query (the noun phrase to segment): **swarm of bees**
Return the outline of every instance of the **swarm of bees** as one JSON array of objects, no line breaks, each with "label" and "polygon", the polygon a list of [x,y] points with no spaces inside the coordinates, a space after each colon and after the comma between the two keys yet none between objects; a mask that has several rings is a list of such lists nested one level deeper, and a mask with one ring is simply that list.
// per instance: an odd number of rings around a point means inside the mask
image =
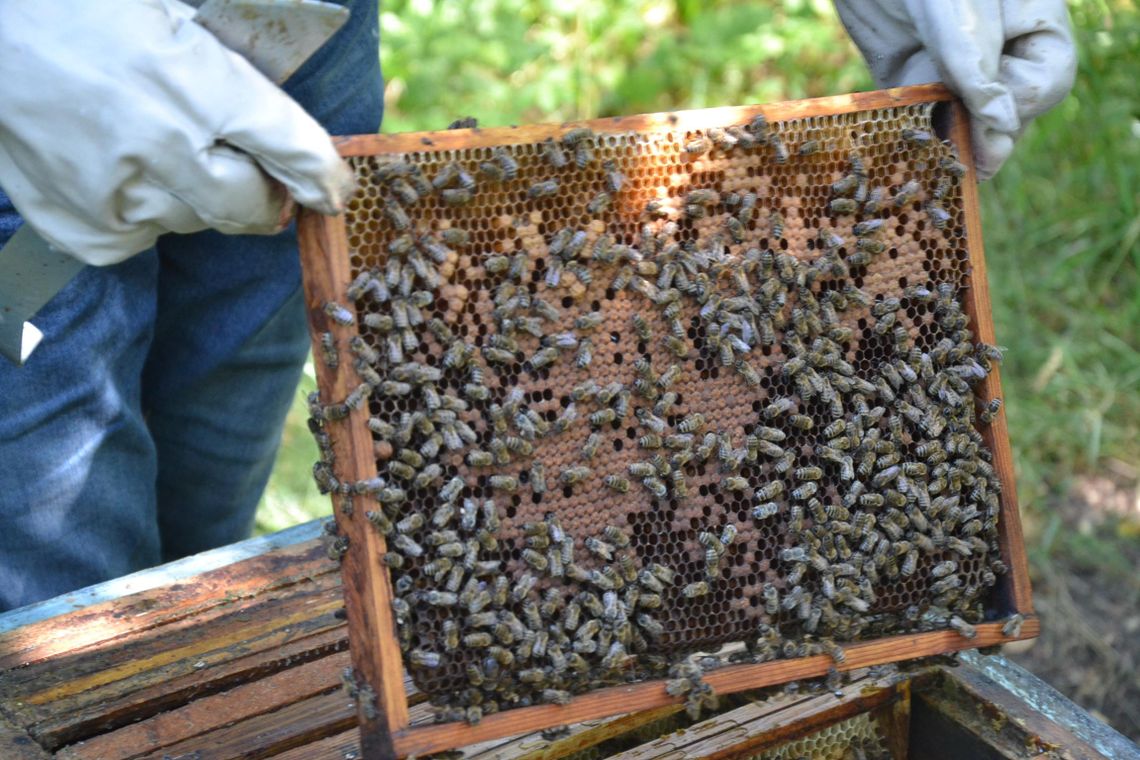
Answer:
[{"label": "swarm of bees", "polygon": [[[476,721],[489,712],[542,702],[558,704],[599,685],[663,676],[695,711],[716,701],[685,655],[741,640],[751,662],[824,653],[843,664],[843,643],[895,631],[949,628],[971,638],[988,591],[1004,571],[997,535],[1001,485],[979,428],[994,421],[1001,403],[976,396],[1001,352],[974,340],[961,304],[963,253],[955,211],[964,170],[950,145],[930,136],[929,109],[915,106],[898,118],[893,150],[919,169],[893,180],[893,165],[874,166],[844,127],[769,122],[762,116],[670,142],[674,170],[717,181],[678,183],[648,201],[634,199],[641,158],[584,128],[571,129],[528,150],[507,145],[462,159],[430,153],[357,161],[371,201],[350,213],[350,240],[365,248],[343,301],[323,309],[336,326],[355,325],[360,334],[346,341],[322,333],[318,360],[360,379],[344,400],[310,399],[311,427],[322,453],[313,471],[321,491],[344,494],[343,507],[385,535],[395,596],[393,607],[406,666],[446,720]],[[375,444],[379,476],[362,482],[341,477],[330,448],[339,424],[355,410],[364,410]],[[525,212],[497,228],[510,244],[464,228],[485,193],[509,197],[519,210],[555,202],[567,212],[538,228]],[[843,167],[823,181],[823,190],[787,205],[797,173],[815,172],[839,156]],[[892,260],[910,258],[910,279],[883,281]],[[760,170],[729,174],[734,161]]]}]

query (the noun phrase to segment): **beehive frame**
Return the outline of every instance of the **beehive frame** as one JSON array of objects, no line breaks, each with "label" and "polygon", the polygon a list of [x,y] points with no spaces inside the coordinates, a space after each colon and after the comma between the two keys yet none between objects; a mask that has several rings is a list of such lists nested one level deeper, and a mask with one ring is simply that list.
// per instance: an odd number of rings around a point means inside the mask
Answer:
[{"label": "beehive frame", "polygon": [[[360,702],[362,743],[368,757],[420,754],[532,730],[663,705],[676,700],[665,693],[661,680],[607,687],[576,696],[567,704],[520,707],[485,716],[477,725],[455,722],[411,727],[403,685],[403,666],[391,604],[393,591],[387,569],[379,561],[386,551],[384,539],[364,518],[367,500],[358,495],[351,513],[345,509],[346,495],[333,493],[338,531],[349,539],[342,569],[354,667],[368,693]],[[747,122],[760,113],[771,123],[936,103],[947,104],[940,117],[940,132],[953,143],[969,172],[960,184],[969,287],[963,288],[964,307],[976,340],[994,344],[967,121],[964,109],[938,84],[752,107],[726,108],[598,120],[582,123],[598,134],[689,132]],[[1039,625],[1032,608],[1004,415],[1001,411],[982,431],[1002,487],[999,535],[1002,558],[1009,571],[998,579],[995,604],[1005,614],[1022,614],[1026,621],[1015,637],[1002,634],[1002,621],[978,624],[976,637],[968,640],[949,630],[908,633],[845,644],[846,659],[838,668],[845,670],[1036,636]],[[348,397],[361,381],[347,359],[333,368],[321,361],[321,334],[330,333],[346,357],[349,339],[357,334],[357,326],[336,324],[324,307],[331,302],[344,302],[345,288],[354,278],[346,220],[304,213],[299,224],[306,294],[322,403],[330,405]],[[340,153],[351,160],[366,161],[368,157],[540,143],[550,137],[558,138],[577,125],[553,125],[341,138]],[[823,675],[833,663],[825,654],[759,663],[726,666],[704,675],[705,682],[724,693]],[[369,413],[366,407],[349,411],[330,437],[337,475],[343,480],[361,480],[377,476],[373,437],[366,425]],[[987,375],[979,395],[984,400],[1001,396],[997,369]]]}]

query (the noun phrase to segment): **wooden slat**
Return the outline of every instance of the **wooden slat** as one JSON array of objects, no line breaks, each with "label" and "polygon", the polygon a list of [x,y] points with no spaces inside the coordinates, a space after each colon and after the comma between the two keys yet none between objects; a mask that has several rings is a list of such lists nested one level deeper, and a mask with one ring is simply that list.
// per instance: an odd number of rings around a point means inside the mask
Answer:
[{"label": "wooden slat", "polygon": [[336,654],[286,670],[266,678],[255,680],[227,691],[192,701],[182,707],[159,714],[152,718],[89,739],[83,743],[59,752],[56,757],[68,760],[126,760],[193,739],[206,744],[219,725],[238,722],[275,711],[298,702],[333,691],[340,686],[342,671],[350,662],[347,652]]},{"label": "wooden slat", "polygon": [[[197,760],[231,760],[238,757],[250,760],[269,757],[289,749],[301,747],[326,737],[342,733],[356,723],[355,708],[338,686],[331,692],[291,704],[273,712],[260,715],[212,731],[202,736],[187,740],[141,756],[147,760],[162,760],[186,755]],[[378,758],[384,755],[372,755]]]},{"label": "wooden slat", "polygon": [[359,730],[354,728],[301,746],[288,749],[278,754],[272,755],[273,760],[344,760],[348,758],[360,758]]},{"label": "wooden slat", "polygon": [[941,683],[932,688],[914,691],[917,696],[965,729],[991,740],[999,728],[1008,728],[1015,733],[1011,757],[1036,756],[1045,752],[1051,757],[1087,760],[1140,760],[1140,746],[1093,717],[1050,686],[1001,656],[984,657],[972,652],[964,656],[959,667],[940,669]]},{"label": "wooden slat", "polygon": [[120,696],[103,699],[96,695],[78,706],[64,709],[52,704],[48,715],[33,726],[36,736],[47,746],[56,747],[110,732],[153,716],[204,699],[217,692],[260,680],[333,654],[348,651],[347,630],[342,626],[278,646],[271,644],[244,657],[238,656],[210,667],[164,680],[160,672],[155,678],[147,678],[144,686],[130,690]]},{"label": "wooden slat", "polygon": [[52,756],[45,750],[27,733],[18,726],[8,720],[6,716],[0,710],[0,758],[7,760],[47,760]]},{"label": "wooden slat", "polygon": [[556,138],[573,127],[586,126],[600,133],[670,131],[748,122],[754,115],[763,114],[770,121],[831,115],[856,111],[906,106],[918,103],[950,100],[953,96],[941,83],[750,106],[714,108],[597,119],[569,124],[547,124],[391,134],[360,135],[337,138],[336,143],[342,156],[362,156],[378,154],[466,149],[512,143],[522,144],[540,142],[548,137]]},{"label": "wooden slat", "polygon": [[10,671],[65,654],[73,654],[125,636],[144,636],[148,631],[192,617],[199,619],[209,610],[232,610],[273,590],[284,589],[336,571],[335,565],[329,563],[317,541],[309,541],[196,576],[193,582],[181,582],[103,603],[0,634],[0,671]]},{"label": "wooden slat", "polygon": [[872,711],[871,715],[884,739],[892,760],[907,760],[909,756],[910,711],[911,687],[910,680],[898,683],[899,698]]},{"label": "wooden slat", "polygon": [[[365,509],[381,509],[378,504],[360,496],[351,515],[346,514],[343,495],[333,497],[335,516],[340,533],[350,539],[349,549],[342,562],[343,587],[354,668],[375,693],[374,705],[366,699],[360,700],[360,723],[363,749],[369,757],[393,756],[391,730],[408,724],[408,708],[403,688],[403,670],[390,601],[393,595],[387,571],[375,561],[386,552],[383,537],[365,520]],[[314,356],[321,356],[320,333],[332,332],[347,356],[349,329],[335,324],[323,308],[327,302],[341,302],[343,291],[350,281],[346,231],[343,216],[331,220],[311,212],[302,213],[298,225],[306,303],[309,310]],[[371,438],[365,423],[368,413],[366,406],[351,411],[348,419],[328,423],[338,470],[363,479],[377,476]],[[336,370],[317,360],[316,370],[325,405],[342,402],[360,381],[344,360]]]},{"label": "wooden slat", "polygon": [[750,757],[764,749],[804,736],[845,719],[887,704],[900,698],[899,689],[893,681],[881,681],[867,677],[848,684],[840,697],[828,692],[802,697],[780,697],[764,702],[752,703],[721,714],[687,729],[613,756],[613,760],[671,760],[683,758],[705,758],[721,760],[739,757]]},{"label": "wooden slat", "polygon": [[[1028,566],[1018,507],[1014,466],[1009,438],[1004,404],[990,425],[982,427],[981,432],[986,444],[993,454],[993,465],[1002,485],[999,529],[1003,560],[1009,569],[1003,581],[1013,610],[1027,615],[1033,611]],[[962,183],[964,217],[971,272],[971,286],[967,293],[965,310],[971,321],[971,328],[977,340],[996,345],[982,235],[980,209],[968,118],[964,107],[955,101],[951,131],[953,140],[958,147],[962,161],[968,168],[968,175]],[[986,400],[1002,396],[1000,370],[996,365],[983,381],[982,397]]]},{"label": "wooden slat", "polygon": [[[510,710],[484,717],[478,725],[450,723],[406,729],[396,734],[395,743],[399,756],[427,754],[504,735],[529,732],[550,726],[574,723],[619,713],[645,710],[679,701],[665,693],[663,680],[602,689],[578,696],[565,706],[545,705]],[[846,662],[838,668],[845,671],[976,647],[984,647],[1012,640],[1001,633],[1002,623],[979,624],[975,639],[966,639],[949,630],[895,636],[846,645]],[[726,694],[803,679],[823,676],[834,663],[828,656],[816,656],[756,664],[730,666],[709,673],[703,678],[719,693]],[[1020,638],[1032,638],[1039,634],[1039,621],[1034,617],[1027,617]]]}]

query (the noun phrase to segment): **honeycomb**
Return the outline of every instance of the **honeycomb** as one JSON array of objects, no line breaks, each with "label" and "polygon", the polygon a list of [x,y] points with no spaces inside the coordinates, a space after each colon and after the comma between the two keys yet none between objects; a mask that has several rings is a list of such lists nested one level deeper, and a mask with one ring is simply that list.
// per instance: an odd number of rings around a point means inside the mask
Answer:
[{"label": "honeycomb", "polygon": [[459,149],[437,148],[425,136],[422,150],[350,158],[361,189],[345,215],[353,281],[324,309],[333,320],[359,332],[348,342],[320,334],[318,362],[354,368],[360,383],[346,399],[311,399],[311,426],[323,451],[350,410],[367,406],[379,478],[359,481],[323,455],[315,470],[319,486],[357,498],[356,519],[367,519],[386,536],[399,640],[413,681],[440,707],[440,720],[476,720],[488,712],[567,698],[600,685],[664,675],[687,654],[744,641],[753,661],[826,652],[841,661],[843,641],[950,626],[969,636],[1002,566],[997,529],[1000,486],[978,427],[992,420],[998,401],[976,397],[998,350],[973,341],[961,303],[969,278],[959,164],[954,146],[936,136],[930,103],[799,119],[596,133],[585,127],[552,129],[547,139]]},{"label": "honeycomb", "polygon": [[891,754],[886,742],[868,713],[861,713],[808,735],[767,750],[748,760],[798,760],[805,758],[812,760],[891,760]]}]

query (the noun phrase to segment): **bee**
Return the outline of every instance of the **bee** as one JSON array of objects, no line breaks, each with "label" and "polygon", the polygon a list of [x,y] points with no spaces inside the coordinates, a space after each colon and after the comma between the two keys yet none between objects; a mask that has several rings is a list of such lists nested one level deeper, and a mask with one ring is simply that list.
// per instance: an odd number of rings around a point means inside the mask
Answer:
[{"label": "bee", "polygon": [[789,158],[789,152],[786,146],[780,137],[775,134],[771,134],[767,140],[773,149],[773,157],[777,165],[786,164]]},{"label": "bee", "polygon": [[840,197],[832,199],[829,203],[829,209],[832,214],[839,215],[848,215],[856,213],[858,207],[857,203],[853,199]]},{"label": "bee", "polygon": [[952,615],[948,621],[948,625],[954,630],[962,636],[969,639],[975,638],[977,634],[975,627],[957,615]]},{"label": "bee", "polygon": [[574,485],[582,482],[592,474],[592,470],[588,467],[582,466],[572,466],[561,469],[560,478],[560,482],[566,485]]},{"label": "bee", "polygon": [[353,324],[355,320],[352,312],[340,304],[333,301],[329,301],[324,304],[323,310],[337,325],[346,326]]},{"label": "bee", "polygon": [[924,148],[930,145],[933,140],[931,133],[925,130],[907,127],[900,130],[900,137],[906,141],[917,147]]},{"label": "bee", "polygon": [[1019,637],[1024,623],[1024,616],[1018,613],[1009,617],[1004,624],[1001,630],[1003,636],[1015,638]]},{"label": "bee", "polygon": [[901,208],[913,202],[915,198],[920,191],[920,186],[916,181],[911,180],[907,182],[898,190],[893,199],[893,203],[896,208]]},{"label": "bee", "polygon": [[1001,398],[992,398],[978,415],[978,419],[985,424],[992,424],[1001,408],[1002,402]]},{"label": "bee", "polygon": [[682,596],[688,599],[691,599],[706,595],[711,591],[710,586],[708,582],[704,581],[699,581],[690,583],[683,587],[681,591]]},{"label": "bee", "polygon": [[763,520],[774,516],[778,513],[779,507],[777,503],[772,501],[768,501],[760,504],[753,508],[752,513],[753,518],[757,520]]},{"label": "bee", "polygon": [[585,338],[580,341],[575,356],[575,365],[581,369],[585,369],[589,367],[592,362],[592,340]]},{"label": "bee", "polygon": [[540,462],[536,461],[532,463],[529,473],[529,481],[534,494],[540,495],[546,492],[547,486],[545,476],[545,466]]},{"label": "bee", "polygon": [[600,191],[587,204],[587,211],[591,214],[597,214],[609,208],[612,203],[612,197],[610,193],[606,191]]},{"label": "bee", "polygon": [[711,143],[707,138],[701,137],[695,137],[684,143],[683,149],[684,153],[693,156],[701,155],[708,152],[711,147]]},{"label": "bee", "polygon": [[967,170],[965,166],[954,158],[949,156],[939,159],[939,167],[952,176],[959,179],[965,177]]},{"label": "bee", "polygon": [[504,179],[513,180],[517,177],[518,171],[518,164],[506,149],[502,147],[494,148],[493,157],[498,163],[502,170]]},{"label": "bee", "polygon": [[656,476],[650,476],[642,479],[642,484],[658,498],[665,498],[667,494],[667,489],[664,483]]},{"label": "bee", "polygon": [[602,480],[605,486],[618,493],[624,494],[628,493],[630,485],[628,479],[617,475],[608,475]]},{"label": "bee", "polygon": [[593,432],[587,439],[581,450],[581,455],[584,460],[589,461],[593,459],[602,441],[602,437],[599,433]]},{"label": "bee", "polygon": [[511,493],[518,490],[520,480],[512,475],[493,475],[487,479],[487,484],[493,489],[497,491],[504,491]]},{"label": "bee", "polygon": [[617,416],[615,410],[611,408],[607,408],[593,412],[588,417],[589,424],[594,427],[599,427],[608,423],[614,422]]},{"label": "bee", "polygon": [[583,402],[592,399],[597,395],[599,388],[594,380],[588,380],[574,386],[571,390],[570,395],[573,400],[577,402]]},{"label": "bee", "polygon": [[799,430],[808,431],[812,429],[814,425],[812,418],[806,415],[798,414],[789,415],[788,421],[793,427]]},{"label": "bee", "polygon": [[565,153],[559,145],[551,138],[547,138],[543,144],[543,157],[553,168],[560,169],[568,166],[568,159]]},{"label": "bee", "polygon": [[585,169],[594,159],[594,154],[588,142],[582,141],[576,145],[574,150],[575,164],[578,169]]},{"label": "bee", "polygon": [[749,486],[747,479],[739,476],[730,476],[725,478],[723,482],[726,489],[730,491],[740,492],[748,490]]},{"label": "bee", "polygon": [[820,144],[818,140],[810,139],[801,143],[797,151],[799,156],[804,157],[812,155],[816,153],[820,150]]},{"label": "bee", "polygon": [[952,219],[951,215],[940,205],[934,201],[930,201],[925,204],[925,209],[933,227],[936,229],[945,229]]},{"label": "bee", "polygon": [[636,620],[638,624],[651,638],[658,639],[665,635],[665,626],[657,620],[646,613],[638,613]]},{"label": "bee", "polygon": [[331,369],[336,369],[339,363],[339,355],[336,346],[334,336],[328,332],[323,332],[320,337],[320,343],[323,363]]},{"label": "bee", "polygon": [[441,198],[446,205],[454,207],[463,206],[467,204],[471,201],[473,196],[470,190],[462,188],[453,188],[449,189],[445,189],[440,192]]}]

